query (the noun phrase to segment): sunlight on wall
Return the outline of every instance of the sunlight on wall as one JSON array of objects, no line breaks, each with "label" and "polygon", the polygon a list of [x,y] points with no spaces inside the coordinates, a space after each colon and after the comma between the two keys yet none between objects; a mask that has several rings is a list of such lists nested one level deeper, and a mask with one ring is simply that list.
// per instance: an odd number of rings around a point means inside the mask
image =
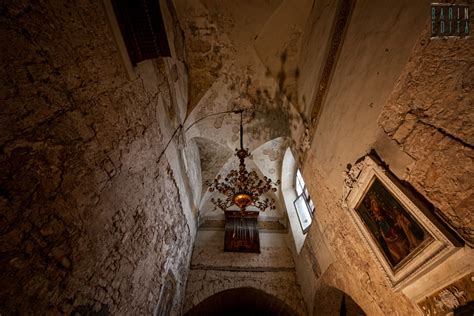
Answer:
[{"label": "sunlight on wall", "polygon": [[297,252],[300,253],[304,243],[306,236],[303,232],[301,228],[295,208],[293,203],[297,197],[295,187],[295,180],[297,167],[296,162],[290,148],[288,148],[285,153],[283,160],[282,167],[281,187],[287,212],[292,234]]}]

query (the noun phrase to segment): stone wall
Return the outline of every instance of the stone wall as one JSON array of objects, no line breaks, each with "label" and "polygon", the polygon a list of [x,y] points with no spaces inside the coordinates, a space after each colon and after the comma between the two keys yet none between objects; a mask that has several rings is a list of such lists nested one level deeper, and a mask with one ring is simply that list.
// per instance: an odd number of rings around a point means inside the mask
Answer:
[{"label": "stone wall", "polygon": [[413,52],[381,114],[379,124],[390,137],[399,144],[400,148],[414,160],[406,172],[405,178],[439,210],[439,214],[470,244],[474,246],[474,214],[471,209],[474,202],[474,114],[473,110],[474,80],[474,42],[473,38],[458,40],[430,40],[428,30],[420,38],[415,47]]},{"label": "stone wall", "polygon": [[165,113],[157,111],[158,98],[169,105],[173,100],[164,63],[160,60],[140,66],[152,67],[156,74],[156,82],[142,77],[138,66],[136,78],[129,79],[114,41],[102,2],[96,1],[71,3],[61,1],[35,2],[23,1],[2,5],[1,30],[2,45],[0,139],[0,268],[2,275],[0,282],[0,314],[67,314],[76,311],[84,314],[92,310],[117,314],[152,314],[159,299],[159,294],[169,270],[176,279],[176,293],[172,315],[180,313],[193,239],[185,217],[186,205],[180,202],[176,176],[162,152],[167,141],[157,119]]},{"label": "stone wall", "polygon": [[[473,215],[470,211],[473,195],[472,137],[473,133],[472,98],[473,40],[429,40],[427,17],[422,18],[429,7],[428,1],[400,1],[389,11],[382,9],[384,2],[357,1],[348,25],[319,117],[311,146],[303,164],[303,174],[316,207],[316,216],[301,253],[295,257],[298,278],[308,311],[313,311],[319,304],[317,294],[323,286],[330,285],[348,293],[368,315],[412,315],[418,313],[413,302],[401,293],[391,289],[340,203],[343,184],[343,172],[347,164],[354,164],[356,160],[374,149],[400,179],[405,180],[439,209],[443,218],[462,235],[464,239],[472,244]],[[312,13],[313,22],[302,36],[310,38],[300,55],[318,57],[307,52],[318,51],[313,44],[323,41],[328,22]],[[302,73],[302,77],[313,79],[313,87],[318,85],[317,64],[312,75]],[[321,243],[320,235],[329,249],[318,248]],[[308,91],[303,84],[299,92]],[[446,277],[451,273],[445,265]],[[462,257],[461,261],[467,262],[466,257]],[[324,2],[317,1],[316,6]]]},{"label": "stone wall", "polygon": [[[329,266],[322,268],[321,277],[314,281],[313,289],[316,300],[310,304],[311,310],[320,303],[316,301],[319,297],[317,294],[320,288],[327,285],[334,287],[346,293],[358,304],[367,315],[407,315],[416,315],[417,313],[413,304],[401,293],[394,292],[386,281],[375,260],[370,254],[348,214],[341,206],[339,195],[322,181],[327,176],[314,158],[310,155],[308,161],[303,170],[303,175],[310,170],[313,177],[305,177],[310,192],[315,200],[317,207],[315,220],[310,230],[305,246],[317,248],[318,244],[314,235],[317,231],[316,224],[320,227],[322,235],[333,256],[333,261]],[[317,261],[325,261],[326,253],[314,252]]]},{"label": "stone wall", "polygon": [[294,313],[299,316],[306,315],[305,309],[298,291],[295,291],[296,281],[294,273],[286,272],[269,272],[227,271],[191,270],[189,277],[189,286],[193,292],[189,293],[190,305],[186,305],[186,309],[197,305],[201,302],[215,294],[226,290],[240,288],[255,288],[273,296],[280,300],[293,309]]},{"label": "stone wall", "polygon": [[246,253],[224,252],[224,231],[218,230],[202,230],[198,231],[192,257],[189,278],[186,291],[186,300],[184,311],[188,311],[201,302],[213,295],[226,290],[241,288],[252,288],[260,290],[277,298],[292,308],[297,315],[306,315],[304,304],[296,278],[294,263],[291,253],[286,245],[286,233],[269,233],[259,232],[261,253]]}]

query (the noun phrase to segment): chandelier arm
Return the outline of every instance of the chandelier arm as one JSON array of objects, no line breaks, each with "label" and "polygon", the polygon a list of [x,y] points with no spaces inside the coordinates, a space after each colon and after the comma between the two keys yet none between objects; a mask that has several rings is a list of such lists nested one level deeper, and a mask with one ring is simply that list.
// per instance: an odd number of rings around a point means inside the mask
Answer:
[{"label": "chandelier arm", "polygon": [[243,110],[238,110],[233,113],[240,113],[240,149],[236,149],[235,155],[239,160],[239,167],[230,171],[223,179],[221,175],[217,176],[211,184],[209,190],[212,192],[216,191],[225,196],[224,200],[220,198],[216,199],[212,198],[211,202],[218,208],[226,212],[233,204],[239,207],[242,214],[246,213],[246,208],[252,205],[262,212],[268,209],[275,209],[275,203],[274,199],[264,198],[262,196],[268,192],[276,192],[279,184],[280,180],[273,182],[272,179],[265,176],[261,179],[255,170],[248,171],[245,164],[245,158],[250,156],[249,151],[243,148]]}]

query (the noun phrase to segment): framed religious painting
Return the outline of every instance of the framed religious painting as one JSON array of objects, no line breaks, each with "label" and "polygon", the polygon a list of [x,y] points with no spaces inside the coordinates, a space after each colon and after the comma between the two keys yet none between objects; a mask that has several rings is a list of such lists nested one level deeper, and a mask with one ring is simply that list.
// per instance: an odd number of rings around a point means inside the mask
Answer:
[{"label": "framed religious painting", "polygon": [[359,232],[368,246],[392,287],[401,289],[431,269],[459,249],[455,236],[424,206],[422,201],[403,187],[395,177],[371,156],[367,156],[347,171],[344,186],[343,204],[348,211]]}]

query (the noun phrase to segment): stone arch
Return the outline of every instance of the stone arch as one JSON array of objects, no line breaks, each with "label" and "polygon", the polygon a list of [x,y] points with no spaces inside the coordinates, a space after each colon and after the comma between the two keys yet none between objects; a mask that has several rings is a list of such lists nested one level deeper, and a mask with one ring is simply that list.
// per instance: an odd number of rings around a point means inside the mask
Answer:
[{"label": "stone arch", "polygon": [[296,311],[279,298],[265,292],[261,290],[249,287],[242,287],[225,290],[212,295],[205,299],[188,311],[185,315],[189,316],[210,315],[273,315],[288,316],[295,315]]},{"label": "stone arch", "polygon": [[185,314],[205,300],[221,292],[235,290],[240,288],[251,289],[264,293],[277,299],[288,306],[293,310],[293,315],[307,315],[305,306],[299,288],[296,284],[294,277],[289,275],[288,272],[259,272],[255,274],[250,272],[208,271],[199,271],[199,273],[190,275],[186,292],[186,301],[183,311]]}]

